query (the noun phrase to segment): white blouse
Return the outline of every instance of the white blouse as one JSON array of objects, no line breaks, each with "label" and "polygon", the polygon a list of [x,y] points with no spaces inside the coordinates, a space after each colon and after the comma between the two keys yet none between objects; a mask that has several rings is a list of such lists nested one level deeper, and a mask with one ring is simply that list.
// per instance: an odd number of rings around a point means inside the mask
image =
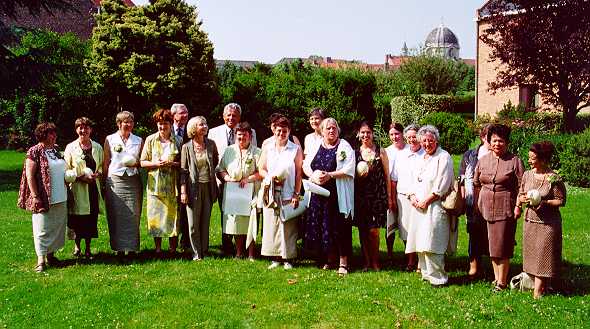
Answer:
[{"label": "white blouse", "polygon": [[406,147],[395,155],[393,166],[393,170],[391,170],[391,180],[395,181],[397,182],[396,189],[398,194],[408,194],[412,192],[413,186],[412,175],[416,165],[416,159],[420,159],[424,156],[424,151],[421,147],[417,152],[412,152],[410,146],[406,144]]},{"label": "white blouse", "polygon": [[323,141],[323,137],[314,132],[305,136],[304,143],[304,155],[306,156],[313,153],[314,154],[316,153]]},{"label": "white blouse", "polygon": [[48,161],[49,171],[50,175],[51,187],[51,198],[49,201],[50,205],[61,203],[67,201],[67,194],[66,190],[65,179],[66,163],[64,159],[61,159],[55,156],[55,150],[47,150],[45,151]]},{"label": "white blouse", "polygon": [[123,157],[127,154],[132,155],[139,162],[140,156],[142,139],[131,133],[125,144],[118,132],[117,132],[106,137],[109,144],[111,157],[110,164],[108,170],[108,175],[123,176],[125,173],[129,176],[137,175],[139,172],[136,167],[126,167],[122,162]]},{"label": "white blouse", "polygon": [[295,186],[295,177],[296,173],[295,168],[295,159],[299,146],[291,141],[288,141],[285,147],[278,149],[274,143],[265,145],[267,170],[270,176],[278,176],[281,172],[286,171],[287,175],[282,188],[282,200],[290,200],[294,194]]}]

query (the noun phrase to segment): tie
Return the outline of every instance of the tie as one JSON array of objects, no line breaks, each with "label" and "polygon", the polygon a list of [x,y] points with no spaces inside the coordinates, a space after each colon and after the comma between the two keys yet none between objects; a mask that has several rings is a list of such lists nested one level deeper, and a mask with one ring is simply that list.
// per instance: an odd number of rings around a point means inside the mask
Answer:
[{"label": "tie", "polygon": [[228,145],[233,145],[234,143],[234,133],[233,129],[230,129],[228,133]]},{"label": "tie", "polygon": [[183,137],[183,129],[182,127],[178,127],[177,130],[177,135],[181,140]]}]

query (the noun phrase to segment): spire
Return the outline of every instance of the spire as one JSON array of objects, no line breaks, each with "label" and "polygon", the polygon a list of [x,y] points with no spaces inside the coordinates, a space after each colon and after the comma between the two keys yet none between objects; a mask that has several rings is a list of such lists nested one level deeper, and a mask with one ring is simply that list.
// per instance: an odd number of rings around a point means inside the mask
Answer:
[{"label": "spire", "polygon": [[402,56],[408,56],[409,54],[409,52],[406,42],[404,41],[402,49]]}]

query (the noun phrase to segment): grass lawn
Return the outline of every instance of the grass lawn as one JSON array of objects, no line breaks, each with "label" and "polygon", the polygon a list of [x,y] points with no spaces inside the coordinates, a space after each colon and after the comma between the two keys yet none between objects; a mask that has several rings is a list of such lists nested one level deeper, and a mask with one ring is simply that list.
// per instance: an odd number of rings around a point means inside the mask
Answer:
[{"label": "grass lawn", "polygon": [[[89,263],[72,260],[73,241],[66,241],[66,247],[56,255],[66,261],[63,268],[52,268],[40,275],[33,271],[35,261],[30,214],[17,208],[16,203],[23,154],[0,150],[0,216],[2,223],[0,239],[0,326],[7,328],[36,327],[40,328],[83,327],[111,328],[146,327],[278,327],[351,328],[402,327],[508,327],[512,328],[563,327],[590,327],[590,229],[590,224],[587,220],[590,207],[590,189],[568,188],[568,202],[562,213],[564,219],[563,276],[560,293],[534,301],[531,294],[512,291],[495,294],[491,292],[491,265],[486,266],[488,276],[485,281],[470,282],[465,279],[467,264],[467,237],[463,224],[460,232],[458,253],[446,260],[451,279],[450,286],[436,290],[420,280],[418,274],[399,271],[403,261],[403,245],[396,239],[394,264],[379,272],[354,272],[341,279],[332,271],[319,270],[309,261],[299,262],[293,271],[267,270],[268,260],[253,262],[215,257],[197,263],[183,259],[156,260],[150,257],[154,241],[147,236],[145,219],[142,224],[141,259],[119,264],[108,247],[108,233],[104,216],[99,217],[99,238],[93,241],[93,252],[99,256]],[[217,211],[212,216],[211,242],[213,254],[218,253],[220,241],[219,215]],[[516,257],[512,261],[511,276],[521,272],[521,224],[518,225]],[[353,263],[360,264],[360,253],[357,235],[355,230]],[[382,242],[382,259],[385,247]]]}]

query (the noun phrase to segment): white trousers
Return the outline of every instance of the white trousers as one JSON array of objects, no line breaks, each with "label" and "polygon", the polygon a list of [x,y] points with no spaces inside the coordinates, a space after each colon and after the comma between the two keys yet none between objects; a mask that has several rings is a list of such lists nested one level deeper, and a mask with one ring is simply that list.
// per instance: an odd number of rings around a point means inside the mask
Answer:
[{"label": "white trousers", "polygon": [[445,263],[444,254],[437,254],[426,252],[418,252],[419,268],[421,269],[422,279],[429,281],[432,285],[440,285],[448,283],[448,278],[447,274],[444,269]]}]

